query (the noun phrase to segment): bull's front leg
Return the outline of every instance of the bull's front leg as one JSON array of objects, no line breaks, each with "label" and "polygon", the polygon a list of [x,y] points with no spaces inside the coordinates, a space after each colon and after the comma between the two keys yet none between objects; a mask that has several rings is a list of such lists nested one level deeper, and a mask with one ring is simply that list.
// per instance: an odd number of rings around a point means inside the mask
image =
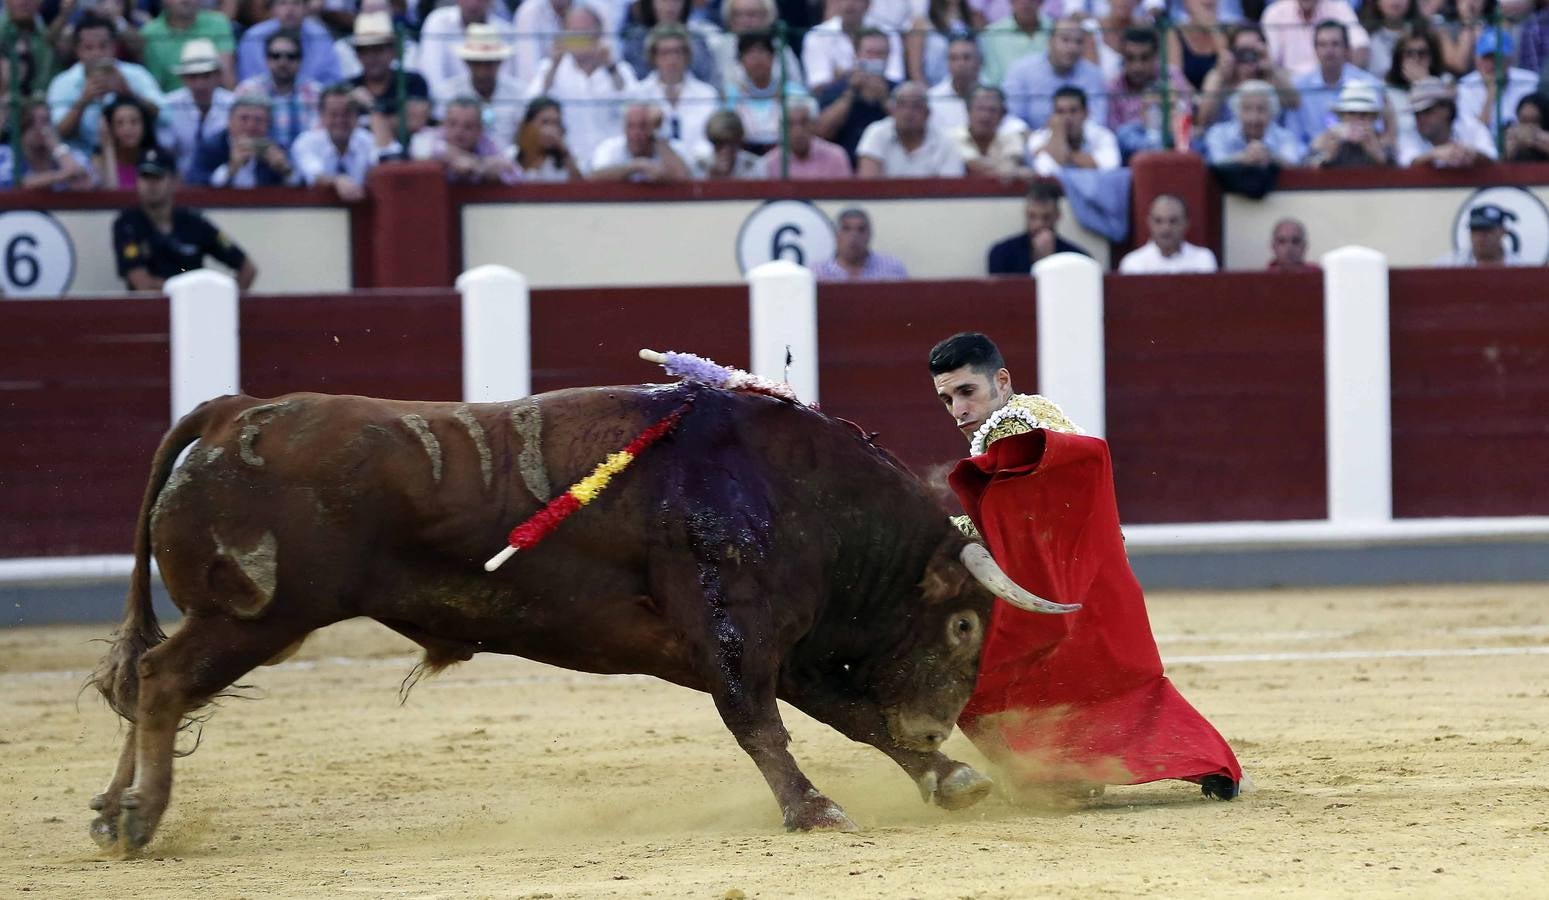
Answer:
[{"label": "bull's front leg", "polygon": [[923,752],[905,748],[897,744],[888,733],[885,721],[873,704],[853,697],[842,696],[811,684],[801,684],[788,687],[785,699],[808,715],[831,726],[852,740],[873,746],[898,764],[916,784],[924,801],[949,810],[961,809],[975,804],[989,795],[993,787],[992,780],[965,763],[952,759],[939,751]]},{"label": "bull's front leg", "polygon": [[[727,728],[757,766],[778,801],[787,830],[859,830],[839,806],[821,793],[804,774],[788,750],[789,735],[778,712],[776,692],[781,658],[768,608],[749,576],[706,562],[690,575],[694,581],[692,614],[679,605],[677,619],[694,638],[704,681]],[[686,592],[681,576],[690,574],[677,567],[659,566],[654,573],[654,590],[683,598]]]}]

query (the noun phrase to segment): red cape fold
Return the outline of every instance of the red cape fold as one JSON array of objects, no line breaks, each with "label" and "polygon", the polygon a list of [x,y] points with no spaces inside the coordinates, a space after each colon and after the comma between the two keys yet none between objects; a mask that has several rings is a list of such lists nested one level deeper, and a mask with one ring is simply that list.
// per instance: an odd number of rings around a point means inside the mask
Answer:
[{"label": "red cape fold", "polygon": [[976,689],[959,722],[964,731],[987,756],[1019,782],[1133,784],[1175,778],[1193,781],[1217,773],[1240,781],[1242,770],[1228,744],[1165,678],[1140,587],[1127,562],[1114,494],[1111,462],[1106,441],[1092,437],[1038,430],[996,440],[984,454],[960,461],[948,480],[1001,568],[1018,584],[1049,600],[1084,605],[1068,616],[1029,613],[997,600],[984,645]]}]

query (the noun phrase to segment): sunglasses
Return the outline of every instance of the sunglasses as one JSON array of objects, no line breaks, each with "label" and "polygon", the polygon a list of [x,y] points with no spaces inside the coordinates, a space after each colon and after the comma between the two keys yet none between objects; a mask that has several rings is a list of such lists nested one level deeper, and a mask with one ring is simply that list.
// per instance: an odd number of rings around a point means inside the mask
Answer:
[{"label": "sunglasses", "polygon": [[1431,56],[1430,50],[1425,47],[1414,47],[1410,48],[1405,48],[1402,55],[1407,58],[1426,58]]},{"label": "sunglasses", "polygon": [[291,61],[299,61],[302,55],[298,52],[272,51],[267,54],[268,59],[272,60]]}]

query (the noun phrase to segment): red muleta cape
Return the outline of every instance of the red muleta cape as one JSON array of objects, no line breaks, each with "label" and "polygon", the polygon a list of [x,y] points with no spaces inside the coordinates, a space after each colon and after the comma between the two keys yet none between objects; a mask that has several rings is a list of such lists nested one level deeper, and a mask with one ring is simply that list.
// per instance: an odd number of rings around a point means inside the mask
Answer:
[{"label": "red muleta cape", "polygon": [[1196,782],[1216,773],[1240,782],[1241,768],[1228,744],[1163,675],[1163,667],[1150,628],[1142,590],[1127,562],[1113,488],[1111,463],[1106,442],[1093,437],[1038,430],[995,440],[984,454],[960,461],[948,480],[1001,568],[1017,583],[1054,602],[1083,603],[1083,609],[1068,615],[1034,614],[997,601],[986,637],[976,689],[959,721],[964,731],[986,755],[1021,784],[1088,782],[1104,784],[1136,784],[1174,778]]}]

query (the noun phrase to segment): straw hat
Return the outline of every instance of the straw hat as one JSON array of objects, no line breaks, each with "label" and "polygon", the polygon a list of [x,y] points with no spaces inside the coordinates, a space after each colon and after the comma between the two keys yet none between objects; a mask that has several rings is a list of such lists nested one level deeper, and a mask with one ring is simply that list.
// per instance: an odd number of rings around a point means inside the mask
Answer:
[{"label": "straw hat", "polygon": [[212,40],[205,38],[192,38],[185,43],[180,52],[180,60],[173,70],[178,76],[209,73],[219,70],[220,66],[218,51]]},{"label": "straw hat", "polygon": [[510,57],[512,51],[494,26],[486,23],[472,23],[467,26],[464,41],[454,52],[462,60],[470,62],[500,62]]},{"label": "straw hat", "polygon": [[395,37],[391,14],[384,12],[369,12],[358,15],[355,20],[351,44],[356,47],[371,46],[392,43]]},{"label": "straw hat", "polygon": [[1378,114],[1381,110],[1376,89],[1373,85],[1363,82],[1350,82],[1343,87],[1333,108],[1335,113],[1363,113]]}]

